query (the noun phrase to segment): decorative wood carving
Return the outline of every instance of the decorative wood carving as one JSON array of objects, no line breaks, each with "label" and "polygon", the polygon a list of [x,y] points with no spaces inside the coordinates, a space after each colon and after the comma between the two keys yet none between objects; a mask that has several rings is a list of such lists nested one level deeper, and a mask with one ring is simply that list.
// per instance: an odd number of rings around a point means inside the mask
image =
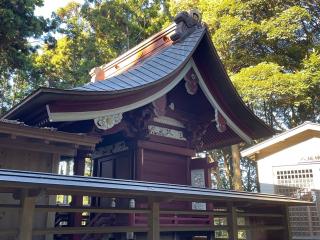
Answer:
[{"label": "decorative wood carving", "polygon": [[193,146],[197,149],[201,149],[202,148],[204,144],[203,142],[203,138],[206,133],[208,128],[211,123],[211,121],[209,121],[204,123],[194,122],[191,123],[186,126],[189,133],[188,138],[192,145]]},{"label": "decorative wood carving", "polygon": [[148,123],[153,119],[155,115],[153,106],[150,104],[148,105],[140,108],[126,113],[125,114],[124,118],[127,125],[127,128],[130,133],[138,137],[145,138],[149,135],[148,127]]},{"label": "decorative wood carving", "polygon": [[223,117],[216,108],[215,111],[215,117],[216,127],[219,132],[221,132],[221,133],[226,131],[227,127],[227,123],[225,119]]},{"label": "decorative wood carving", "polygon": [[110,115],[99,117],[95,119],[94,120],[95,125],[100,129],[105,130],[109,129],[116,125],[120,123],[122,119],[122,113],[117,113],[119,114]]},{"label": "decorative wood carving", "polygon": [[195,72],[194,72],[192,68],[185,76],[184,78],[185,82],[185,87],[188,93],[188,94],[192,95],[196,94],[196,93],[198,89],[198,83],[199,81],[197,76]]},{"label": "decorative wood carving", "polygon": [[93,158],[99,158],[99,157],[112,155],[112,154],[121,152],[126,151],[129,149],[129,148],[125,142],[126,141],[121,141],[113,144],[98,148],[92,155]]},{"label": "decorative wood carving", "polygon": [[183,132],[178,130],[162,127],[157,126],[153,125],[149,125],[148,128],[150,134],[160,136],[174,139],[181,140],[185,141],[186,139],[183,134]]},{"label": "decorative wood carving", "polygon": [[154,112],[157,117],[162,116],[164,116],[166,112],[167,104],[167,99],[166,95],[165,95],[161,97],[152,102],[152,104],[154,108]]},{"label": "decorative wood carving", "polygon": [[176,32],[172,35],[170,37],[172,41],[181,41],[187,37],[189,35],[196,29],[200,27],[202,27],[201,24],[201,16],[199,12],[195,10],[193,10],[189,12],[189,13],[185,11],[178,13],[176,17],[175,16],[174,21],[177,25]]}]

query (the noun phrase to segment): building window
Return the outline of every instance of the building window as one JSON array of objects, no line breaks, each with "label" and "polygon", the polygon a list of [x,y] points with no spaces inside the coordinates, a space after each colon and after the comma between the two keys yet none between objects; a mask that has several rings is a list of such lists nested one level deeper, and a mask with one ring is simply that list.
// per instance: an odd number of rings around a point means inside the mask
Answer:
[{"label": "building window", "polygon": [[289,212],[292,235],[294,239],[298,239],[302,237],[304,239],[313,239],[316,237],[320,236],[320,228],[319,224],[320,220],[319,213],[320,213],[320,209],[318,209],[320,205],[319,198],[320,197],[316,198],[317,193],[313,191],[314,185],[313,169],[306,167],[297,166],[292,168],[284,167],[278,167],[274,169],[275,193],[288,196],[310,201],[314,201],[318,203],[317,206],[303,207],[290,207]]}]

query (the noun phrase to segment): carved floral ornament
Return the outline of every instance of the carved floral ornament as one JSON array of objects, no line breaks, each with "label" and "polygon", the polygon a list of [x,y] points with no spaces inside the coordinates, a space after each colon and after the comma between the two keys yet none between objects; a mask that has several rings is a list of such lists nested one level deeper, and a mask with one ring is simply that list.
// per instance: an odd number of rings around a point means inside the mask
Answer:
[{"label": "carved floral ornament", "polygon": [[185,82],[185,86],[187,93],[191,95],[195,95],[197,93],[198,89],[198,83],[199,81],[197,76],[195,72],[194,72],[192,68],[185,76],[184,78]]},{"label": "carved floral ornament", "polygon": [[219,132],[221,133],[226,131],[227,127],[227,123],[223,116],[221,114],[216,108],[215,110],[215,117],[216,127],[218,131]]},{"label": "carved floral ornament", "polygon": [[97,127],[98,128],[104,130],[105,130],[109,129],[118,124],[121,122],[123,116],[122,113],[117,113],[117,114],[102,116],[94,119],[94,122]]},{"label": "carved floral ornament", "polygon": [[166,112],[167,104],[167,99],[166,95],[165,95],[161,97],[152,102],[154,113],[157,117],[164,116]]}]

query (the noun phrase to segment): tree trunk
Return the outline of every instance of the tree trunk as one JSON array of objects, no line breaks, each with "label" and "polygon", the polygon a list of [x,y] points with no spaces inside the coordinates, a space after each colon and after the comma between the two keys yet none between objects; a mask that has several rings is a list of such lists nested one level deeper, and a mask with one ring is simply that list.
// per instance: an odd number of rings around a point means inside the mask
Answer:
[{"label": "tree trunk", "polygon": [[233,189],[233,179],[232,175],[233,175],[231,170],[230,157],[223,148],[222,150],[224,165],[224,169],[227,177],[229,181],[230,189]]},{"label": "tree trunk", "polygon": [[240,163],[240,154],[239,145],[237,144],[231,146],[232,155],[233,167],[233,184],[234,190],[241,191],[243,190],[241,178]]}]

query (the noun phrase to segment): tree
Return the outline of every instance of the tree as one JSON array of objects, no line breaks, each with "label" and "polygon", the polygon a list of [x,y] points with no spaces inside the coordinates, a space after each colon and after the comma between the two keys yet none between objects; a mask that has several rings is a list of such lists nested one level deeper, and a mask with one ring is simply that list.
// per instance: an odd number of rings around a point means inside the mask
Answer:
[{"label": "tree", "polygon": [[43,85],[51,87],[64,88],[70,88],[87,83],[89,80],[89,74],[90,69],[103,63],[105,59],[110,59],[111,55],[101,49],[87,20],[83,18],[81,11],[81,5],[77,3],[71,2],[65,7],[60,9],[54,14],[55,20],[59,26],[57,30],[61,35],[56,44],[53,46],[47,44],[43,45],[41,50],[33,55],[34,71],[37,76],[37,81],[34,81],[34,88]]},{"label": "tree", "polygon": [[[174,13],[183,8],[198,7],[203,14],[203,19],[207,24],[211,33],[212,39],[225,66],[232,77],[239,92],[249,106],[263,119],[270,125],[278,129],[291,128],[307,120],[316,120],[319,113],[319,107],[318,94],[314,86],[319,85],[319,81],[315,77],[311,81],[306,68],[309,64],[308,61],[314,60],[319,57],[318,53],[320,38],[320,7],[317,1],[309,0],[257,0],[253,1],[241,0],[220,0],[216,1],[192,0],[184,1],[170,0],[170,11]],[[269,86],[273,91],[267,93]]]},{"label": "tree", "polygon": [[65,7],[58,10],[55,14],[55,20],[60,24],[57,30],[62,36],[54,47],[44,45],[40,53],[35,54],[34,59],[36,72],[40,75],[35,85],[46,85],[51,87],[70,88],[81,85],[90,81],[89,72],[92,68],[106,63],[138,43],[161,28],[167,18],[160,15],[162,1],[110,1],[106,2],[98,1],[86,1],[84,5],[76,3],[70,3]]},{"label": "tree", "polygon": [[[44,5],[42,0],[20,0],[14,1],[12,0],[0,1],[0,86],[0,93],[1,97],[0,108],[0,114],[2,113],[13,104],[17,102],[26,92],[30,91],[26,80],[30,75],[30,70],[32,65],[32,61],[30,55],[36,46],[32,44],[27,40],[40,38],[43,34],[51,29],[51,23],[42,17],[36,17],[34,14],[35,7]],[[53,41],[49,34],[42,40],[49,41]]]},{"label": "tree", "polygon": [[[293,127],[307,120],[320,121],[319,87],[320,83],[319,67],[320,59],[319,51],[320,25],[319,21],[320,13],[319,1],[309,0],[202,0],[170,0],[169,9],[173,15],[182,10],[197,7],[203,15],[203,21],[207,23],[214,44],[227,70],[231,76],[233,83],[247,105],[261,118],[271,126],[279,130]],[[234,175],[235,166],[230,157],[230,150],[223,149],[214,151],[220,158],[220,171],[222,178],[226,177],[230,187],[235,188]],[[241,179],[246,180],[245,189],[253,189],[249,180],[253,174],[254,164],[247,159],[241,159],[241,166],[247,166],[247,172]]]}]

